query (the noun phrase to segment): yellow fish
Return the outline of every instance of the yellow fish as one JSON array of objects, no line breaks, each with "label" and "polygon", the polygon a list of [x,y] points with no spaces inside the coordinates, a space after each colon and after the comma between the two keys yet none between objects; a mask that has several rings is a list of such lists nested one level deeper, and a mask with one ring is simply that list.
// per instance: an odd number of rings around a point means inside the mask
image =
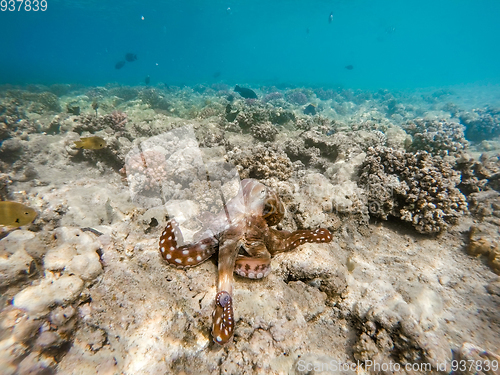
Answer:
[{"label": "yellow fish", "polygon": [[14,227],[18,227],[26,225],[30,223],[34,220],[37,215],[36,211],[29,207],[17,202],[7,201],[0,201],[0,225]]},{"label": "yellow fish", "polygon": [[106,145],[106,141],[102,138],[97,136],[94,136],[90,137],[85,137],[80,139],[80,141],[74,141],[76,148],[87,149],[92,150],[96,150],[104,148]]}]

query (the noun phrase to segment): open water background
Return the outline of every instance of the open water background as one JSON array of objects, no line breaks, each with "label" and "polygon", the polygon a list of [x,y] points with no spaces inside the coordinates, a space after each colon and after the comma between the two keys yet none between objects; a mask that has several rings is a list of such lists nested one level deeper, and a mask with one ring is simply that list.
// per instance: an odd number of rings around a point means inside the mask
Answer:
[{"label": "open water background", "polygon": [[[111,82],[132,85],[143,84],[146,75],[151,75],[151,84],[162,82],[175,85],[222,82],[257,85],[288,84],[303,86],[336,86],[365,89],[407,89],[469,84],[500,84],[500,2],[496,0],[415,0],[271,1],[267,0],[211,1],[91,1],[47,0],[48,10],[39,12],[21,10],[0,12],[2,35],[0,39],[0,83],[24,84],[29,83],[79,83],[87,85],[104,85]],[[114,66],[128,52],[136,53],[139,59],[117,71]],[[346,65],[353,65],[353,70],[346,70]],[[333,22],[327,22],[332,11]]]}]

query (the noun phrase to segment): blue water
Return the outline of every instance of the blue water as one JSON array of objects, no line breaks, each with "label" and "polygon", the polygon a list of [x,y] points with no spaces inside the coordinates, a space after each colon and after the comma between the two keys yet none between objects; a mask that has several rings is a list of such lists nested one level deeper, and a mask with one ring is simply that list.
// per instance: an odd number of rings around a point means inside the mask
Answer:
[{"label": "blue water", "polygon": [[[234,1],[71,1],[49,0],[46,12],[0,11],[2,34],[0,41],[0,83],[24,84],[29,83],[79,83],[87,85],[104,85],[110,82],[133,85],[143,83],[145,76],[151,75],[151,84],[162,82],[176,85],[220,82],[253,84],[336,85],[363,89],[394,88],[398,89],[476,83],[500,84],[500,0],[424,0],[278,1],[246,0]],[[128,52],[136,53],[139,59],[118,70],[114,66]],[[346,65],[353,65],[353,70],[346,70]],[[332,11],[333,22],[327,22]]]}]

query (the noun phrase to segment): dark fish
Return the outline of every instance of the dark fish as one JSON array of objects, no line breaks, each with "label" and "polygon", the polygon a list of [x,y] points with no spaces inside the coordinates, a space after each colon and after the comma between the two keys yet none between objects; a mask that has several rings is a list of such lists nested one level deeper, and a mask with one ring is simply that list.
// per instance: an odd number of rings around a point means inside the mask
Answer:
[{"label": "dark fish", "polygon": [[333,12],[331,12],[328,19],[330,24],[331,22],[332,24],[333,18]]},{"label": "dark fish", "polygon": [[218,71],[213,74],[213,78],[217,78],[220,77],[221,73],[222,72]]},{"label": "dark fish", "polygon": [[145,80],[145,84],[148,85],[149,85],[150,81],[150,76],[148,76],[150,75],[146,76]]},{"label": "dark fish", "polygon": [[120,69],[124,66],[126,62],[124,61],[119,61],[119,62],[115,64],[115,69]]},{"label": "dark fish", "polygon": [[253,90],[236,85],[234,91],[239,93],[243,98],[250,99],[257,99],[258,97],[256,94]]},{"label": "dark fish", "polygon": [[354,66],[352,65],[349,65],[345,66],[345,69],[349,70],[353,70],[354,68]]},{"label": "dark fish", "polygon": [[127,53],[125,56],[126,61],[131,62],[135,61],[136,59],[137,61],[137,55],[133,53]]},{"label": "dark fish", "polygon": [[308,104],[310,105],[306,106],[303,112],[307,115],[312,115],[312,116],[316,115],[316,107],[312,104]]}]

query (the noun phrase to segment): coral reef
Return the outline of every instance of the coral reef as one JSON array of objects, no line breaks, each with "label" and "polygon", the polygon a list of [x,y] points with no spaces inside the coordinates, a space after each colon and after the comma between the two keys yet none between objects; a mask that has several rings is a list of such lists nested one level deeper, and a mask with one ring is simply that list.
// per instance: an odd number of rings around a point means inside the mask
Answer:
[{"label": "coral reef", "polygon": [[294,90],[286,92],[285,97],[287,101],[293,104],[298,105],[303,105],[307,104],[308,100],[308,97],[301,91]]},{"label": "coral reef", "polygon": [[128,183],[134,191],[159,191],[163,181],[168,179],[166,157],[166,155],[164,151],[157,149],[153,149],[137,153],[128,157],[126,161],[126,165],[122,171],[122,173],[127,173]]},{"label": "coral reef", "polygon": [[266,94],[262,100],[264,103],[273,102],[277,102],[283,100],[284,97],[282,93],[278,92],[273,92]]},{"label": "coral reef", "polygon": [[145,89],[140,92],[138,96],[142,101],[143,103],[148,105],[153,109],[158,110],[169,111],[172,107],[169,101],[166,99],[164,94],[157,89],[151,88],[149,89]]},{"label": "coral reef", "polygon": [[368,149],[366,158],[360,171],[359,184],[368,190],[369,210],[371,215],[386,220],[389,215],[411,223],[419,233],[437,233],[446,229],[449,224],[455,224],[460,216],[467,212],[467,204],[465,196],[458,190],[457,186],[460,182],[460,174],[452,169],[450,164],[438,157],[434,157],[426,152],[411,153],[380,147]]},{"label": "coral reef", "polygon": [[460,121],[466,126],[465,137],[471,141],[478,142],[500,136],[500,108],[490,108],[488,107],[483,109],[476,109],[471,112],[465,112],[460,117]]},{"label": "coral reef", "polygon": [[259,145],[242,149],[236,148],[227,153],[227,161],[237,166],[241,178],[248,178],[267,179],[271,177],[275,177],[284,181],[290,177],[294,169],[292,163],[285,153],[275,148],[263,145]]},{"label": "coral reef", "polygon": [[124,131],[125,127],[125,125],[128,121],[128,118],[126,113],[118,111],[113,111],[110,115],[104,116],[103,121],[103,123],[108,124],[111,128],[112,129],[116,131]]},{"label": "coral reef", "polygon": [[267,122],[278,125],[283,125],[290,122],[293,123],[297,120],[293,112],[292,112],[280,107],[266,106],[256,102],[251,105],[241,105],[241,101],[240,104],[231,104],[226,107],[226,119],[230,122],[236,123],[243,131],[248,131],[252,126],[261,124]]},{"label": "coral reef", "polygon": [[469,204],[469,211],[483,222],[489,222],[500,226],[500,193],[496,191],[490,190],[478,192],[473,193],[468,196]]},{"label": "coral reef", "polygon": [[115,87],[108,90],[110,95],[113,95],[118,97],[126,101],[129,101],[137,98],[139,94],[140,90],[136,87],[124,86],[118,86],[120,87]]},{"label": "coral reef", "polygon": [[261,123],[251,126],[250,131],[253,136],[258,139],[262,141],[274,141],[278,132],[276,128],[271,122],[267,121],[262,123]]},{"label": "coral reef", "polygon": [[86,131],[89,132],[94,133],[107,127],[109,127],[113,130],[119,132],[124,132],[126,123],[128,122],[128,117],[126,113],[118,111],[111,112],[113,113],[102,116],[98,116],[87,114],[81,115],[74,119],[75,125],[73,130],[81,134]]},{"label": "coral reef", "polygon": [[407,150],[411,152],[422,151],[426,151],[434,155],[446,156],[447,155],[454,155],[468,147],[468,143],[464,136],[464,126],[455,122],[449,122],[445,120],[434,120],[416,119],[406,123],[404,126],[405,131],[412,136],[412,141]]},{"label": "coral reef", "polygon": [[471,193],[492,189],[500,192],[500,155],[490,156],[486,154],[482,154],[477,161],[468,154],[461,154],[456,161],[456,169],[462,173],[460,186],[459,187],[463,193],[467,195]]},{"label": "coral reef", "polygon": [[21,102],[19,99],[13,98],[2,98],[0,105],[0,140],[3,140],[12,137],[13,132],[17,129],[19,125],[18,122],[26,116],[21,107],[20,109]]}]

